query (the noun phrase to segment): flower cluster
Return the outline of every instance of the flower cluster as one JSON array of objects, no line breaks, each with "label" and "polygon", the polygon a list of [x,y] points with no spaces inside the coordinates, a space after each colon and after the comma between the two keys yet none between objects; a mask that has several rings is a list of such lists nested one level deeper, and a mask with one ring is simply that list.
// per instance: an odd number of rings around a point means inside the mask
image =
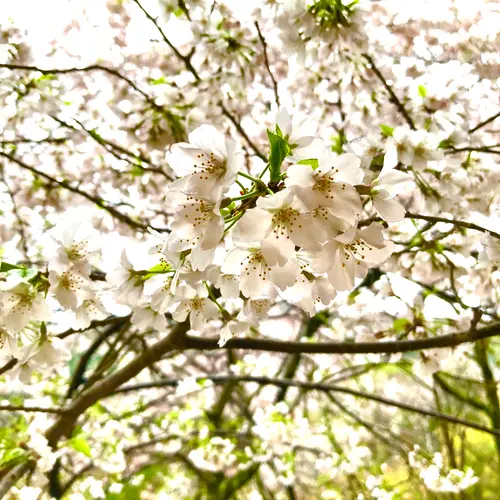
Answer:
[{"label": "flower cluster", "polygon": [[[160,247],[163,270],[148,306],[157,313],[171,312],[175,321],[183,321],[189,316],[191,329],[201,332],[205,322],[220,315],[225,325],[221,332],[224,342],[235,333],[242,333],[266,317],[273,302],[279,296],[313,314],[317,307],[328,305],[337,292],[352,289],[356,279],[363,279],[370,268],[383,262],[392,253],[393,243],[384,239],[382,224],[374,222],[368,224],[362,221],[363,198],[372,199],[373,206],[384,220],[396,221],[404,218],[404,208],[394,199],[402,185],[411,179],[410,175],[395,169],[396,165],[387,165],[371,185],[364,185],[360,158],[352,153],[337,155],[318,138],[300,135],[304,125],[295,123],[285,109],[278,112],[276,129],[269,131],[271,152],[268,163],[256,177],[243,170],[243,156],[233,141],[225,138],[214,127],[203,125],[189,134],[189,143],[174,144],[168,157],[169,165],[181,177],[167,187],[167,209],[172,212],[171,232]],[[120,271],[122,279],[117,281],[114,273],[107,277],[128,304],[140,302],[145,279],[124,262]],[[235,318],[219,302],[217,298],[242,300],[241,313]]]}]

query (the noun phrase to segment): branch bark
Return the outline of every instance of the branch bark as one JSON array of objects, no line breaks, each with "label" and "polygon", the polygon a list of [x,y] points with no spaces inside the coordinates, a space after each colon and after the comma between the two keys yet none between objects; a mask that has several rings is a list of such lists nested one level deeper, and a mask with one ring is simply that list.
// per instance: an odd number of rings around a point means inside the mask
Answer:
[{"label": "branch bark", "polygon": [[69,405],[65,408],[65,413],[47,430],[46,435],[49,445],[55,448],[60,440],[63,436],[69,436],[79,416],[91,406],[101,399],[114,392],[121,385],[134,377],[150,364],[158,361],[168,352],[182,347],[183,341],[183,337],[189,328],[189,324],[186,322],[176,325],[172,332],[145,351],[131,362],[110,375],[104,379],[98,382],[82,393]]},{"label": "branch bark", "polygon": [[192,336],[187,336],[185,342],[185,349],[192,349],[210,350],[219,349],[243,349],[285,353],[334,354],[365,354],[376,353],[385,354],[407,352],[435,348],[455,347],[461,344],[475,341],[500,335],[500,323],[498,322],[473,331],[467,331],[423,339],[394,341],[360,342],[325,342],[321,343],[299,342],[292,342],[262,339],[242,338],[234,338],[228,341],[223,347],[218,347],[218,338],[208,338]]}]

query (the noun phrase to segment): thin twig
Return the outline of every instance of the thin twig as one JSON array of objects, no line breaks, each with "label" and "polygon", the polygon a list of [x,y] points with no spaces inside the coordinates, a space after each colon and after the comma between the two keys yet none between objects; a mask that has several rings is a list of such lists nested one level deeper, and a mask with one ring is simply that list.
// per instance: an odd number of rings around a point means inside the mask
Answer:
[{"label": "thin twig", "polygon": [[182,61],[188,70],[192,73],[194,77],[197,81],[201,81],[200,76],[192,65],[191,61],[191,57],[188,55],[183,55],[170,41],[163,30],[158,23],[158,20],[151,15],[142,5],[138,0],[133,0],[134,2],[141,10],[152,23],[153,23],[165,42],[172,50],[178,59]]},{"label": "thin twig", "polygon": [[15,163],[22,168],[44,178],[52,183],[69,191],[79,195],[94,203],[109,213],[114,217],[124,223],[136,229],[147,231],[149,226],[160,232],[168,232],[168,229],[164,228],[155,228],[147,224],[144,224],[135,220],[111,206],[109,203],[102,199],[89,194],[89,193],[71,185],[65,181],[61,181],[27,164],[10,154],[0,151],[0,155]]},{"label": "thin twig", "polygon": [[[431,417],[454,423],[479,430],[486,433],[496,436],[500,436],[500,429],[492,429],[473,422],[432,410],[428,410],[401,402],[372,394],[367,393],[346,387],[341,387],[331,384],[314,383],[260,376],[216,375],[209,374],[196,377],[197,380],[209,380],[216,384],[226,383],[230,381],[256,383],[266,385],[274,385],[278,387],[296,387],[307,390],[314,390],[327,393],[332,392],[341,393],[373,401],[381,404],[398,408],[425,416]],[[183,379],[164,379],[153,382],[133,385],[123,387],[115,391],[114,394],[131,392],[148,388],[167,387],[176,387]]]},{"label": "thin twig", "polygon": [[65,408],[50,408],[33,406],[33,407],[29,406],[17,405],[4,405],[0,403],[0,411],[24,412],[35,412],[48,413],[61,414],[65,413]]},{"label": "thin twig", "polygon": [[486,125],[492,122],[497,118],[500,117],[500,112],[499,112],[485,120],[474,127],[468,130],[469,133],[473,133],[481,128]]},{"label": "thin twig", "polygon": [[223,113],[231,122],[235,127],[238,132],[245,140],[250,147],[258,157],[264,161],[267,161],[266,157],[262,153],[248,136],[245,131],[240,124],[235,118],[227,109],[221,101],[219,104],[221,108]]},{"label": "thin twig", "polygon": [[489,234],[493,237],[500,239],[500,234],[491,230],[484,228],[473,223],[440,217],[425,215],[411,213],[407,211],[406,216],[407,218],[424,220],[430,222],[436,223],[441,222],[452,224],[457,226],[479,231],[484,233]]},{"label": "thin twig", "polygon": [[263,54],[264,58],[265,66],[270,77],[272,82],[275,98],[276,103],[279,109],[280,105],[280,102],[278,90],[278,85],[276,80],[271,70],[267,52],[267,44],[261,32],[258,22],[256,20],[255,24],[258,34],[261,43],[263,48]]},{"label": "thin twig", "polygon": [[403,116],[405,120],[409,126],[412,130],[416,130],[415,124],[407,111],[402,103],[398,98],[394,92],[392,88],[387,82],[382,74],[376,66],[372,58],[367,54],[363,54],[363,56],[368,62],[371,68],[383,85],[391,97],[391,102],[396,106]]}]

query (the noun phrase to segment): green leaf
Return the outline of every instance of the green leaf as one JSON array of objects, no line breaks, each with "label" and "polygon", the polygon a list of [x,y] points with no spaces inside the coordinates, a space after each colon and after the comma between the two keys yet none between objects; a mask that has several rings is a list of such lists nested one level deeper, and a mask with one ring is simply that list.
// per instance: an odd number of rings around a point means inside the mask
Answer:
[{"label": "green leaf", "polygon": [[69,445],[76,451],[81,453],[90,458],[92,458],[92,455],[90,446],[87,441],[83,436],[79,435],[75,437],[74,437],[69,441]]},{"label": "green leaf", "polygon": [[281,166],[284,160],[289,153],[290,149],[286,141],[282,137],[269,130],[267,131],[270,144],[270,152],[269,156],[270,174],[271,182],[276,182],[280,180],[281,170]]},{"label": "green leaf", "polygon": [[411,321],[406,318],[397,318],[393,323],[393,328],[396,333],[401,333],[405,332],[408,326],[411,325]]},{"label": "green leaf", "polygon": [[344,152],[344,148],[343,148],[347,141],[346,137],[343,131],[340,132],[340,133],[334,136],[332,136],[332,145],[331,147],[332,151],[340,155]]},{"label": "green leaf", "polygon": [[425,87],[421,85],[419,85],[418,88],[418,92],[421,97],[424,98],[427,96],[427,91]]},{"label": "green leaf", "polygon": [[142,176],[146,173],[145,172],[144,168],[141,167],[136,165],[137,166],[133,166],[131,170],[129,172],[132,176],[137,177]]},{"label": "green leaf", "polygon": [[305,165],[310,165],[313,169],[314,170],[318,168],[319,166],[318,160],[316,159],[303,159],[298,162],[298,164]]},{"label": "green leaf", "polygon": [[0,262],[0,272],[7,272],[13,270],[24,270],[27,269],[23,266],[19,266],[7,263],[8,262]]},{"label": "green leaf", "polygon": [[383,136],[387,137],[391,137],[393,136],[394,128],[384,124],[380,124],[379,126],[381,130]]}]

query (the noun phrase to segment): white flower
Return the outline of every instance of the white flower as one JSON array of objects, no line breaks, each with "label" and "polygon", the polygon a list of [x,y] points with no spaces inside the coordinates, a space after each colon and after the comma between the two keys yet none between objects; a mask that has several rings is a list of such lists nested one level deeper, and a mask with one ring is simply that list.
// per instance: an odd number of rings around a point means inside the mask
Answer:
[{"label": "white flower", "polygon": [[57,458],[57,453],[54,453],[51,447],[49,446],[48,441],[40,431],[28,428],[28,433],[30,437],[26,445],[38,455],[37,466],[42,472],[48,472],[53,466]]},{"label": "white flower", "polygon": [[176,284],[181,268],[182,262],[186,261],[186,257],[180,258],[183,253],[189,251],[189,257],[191,265],[193,271],[203,271],[213,262],[216,249],[216,247],[205,249],[201,247],[202,235],[190,239],[180,238],[175,234],[171,233],[168,238],[166,243],[167,247],[167,251],[171,254],[173,253],[179,255],[179,260],[181,260],[181,265],[178,266],[173,281],[172,288],[175,289]]},{"label": "white flower", "polygon": [[384,167],[393,168],[400,162],[404,165],[422,169],[426,167],[429,161],[435,161],[443,158],[443,151],[439,150],[440,138],[436,135],[423,130],[413,131],[406,127],[398,127],[394,129],[392,137],[389,137],[386,144],[386,152],[384,158]]},{"label": "white flower", "polygon": [[157,274],[147,280],[144,286],[144,290],[145,294],[151,296],[151,308],[159,313],[164,314],[167,312],[173,303],[173,299],[174,297],[172,287],[173,275]]},{"label": "white flower", "polygon": [[394,199],[404,185],[414,181],[412,175],[395,170],[393,166],[385,165],[380,174],[372,183],[371,195],[375,209],[381,218],[389,222],[396,222],[400,221],[404,218],[406,211],[402,204]]},{"label": "white flower", "polygon": [[231,320],[221,328],[220,333],[220,337],[218,343],[219,347],[225,346],[226,342],[235,336],[244,333],[248,330],[250,325],[244,321],[239,321]]},{"label": "white flower", "polygon": [[69,360],[71,357],[71,353],[65,346],[63,340],[56,337],[50,337],[37,346],[36,351],[32,356],[31,360],[42,367],[54,366],[61,362]]},{"label": "white flower", "polygon": [[239,289],[246,297],[257,298],[261,296],[264,290],[268,288],[270,284],[270,278],[271,268],[263,255],[258,243],[253,243],[235,242],[235,246],[227,255],[221,269],[223,273],[240,275]]},{"label": "white flower", "polygon": [[215,287],[219,289],[222,297],[225,298],[237,298],[239,295],[239,279],[237,275],[233,274],[223,274],[219,266],[213,265],[208,268],[206,272],[207,278]]},{"label": "white flower", "polygon": [[42,489],[38,487],[23,486],[20,490],[16,487],[13,487],[11,491],[15,499],[20,500],[38,500],[42,493]]},{"label": "white flower", "polygon": [[132,324],[136,326],[141,329],[145,329],[150,327],[158,331],[165,331],[167,326],[167,321],[164,313],[160,313],[157,311],[152,309],[152,307],[144,304],[133,308],[133,313],[131,319]]},{"label": "white flower", "polygon": [[0,359],[2,363],[6,360],[10,360],[12,357],[17,358],[18,354],[17,338],[4,328],[0,325]]},{"label": "white flower", "polygon": [[243,306],[242,312],[252,325],[258,326],[261,321],[267,319],[269,311],[272,305],[271,299],[266,298],[261,298],[257,299],[246,300]]},{"label": "white flower", "polygon": [[181,189],[185,191],[205,196],[210,195],[219,200],[236,178],[238,171],[242,168],[244,159],[243,154],[237,150],[236,144],[232,139],[227,139],[212,126],[202,125],[189,134],[189,143],[180,143],[173,145],[167,160],[172,169],[182,178],[170,185],[168,189],[173,190]]},{"label": "white flower", "polygon": [[311,316],[315,314],[317,310],[329,305],[335,296],[336,295],[336,291],[331,284],[327,277],[321,276],[314,278],[312,282],[310,282],[310,293],[306,295],[300,300],[296,302],[302,309],[310,313]]},{"label": "white flower", "polygon": [[293,121],[289,112],[285,109],[280,109],[276,115],[277,132],[288,144],[292,152],[293,159],[301,159],[312,158],[317,155],[316,151],[323,146],[322,141],[314,137],[316,130],[315,124],[308,118],[298,119],[294,117]]},{"label": "white flower", "polygon": [[53,228],[49,234],[58,243],[55,258],[49,261],[49,270],[61,268],[66,268],[71,264],[83,274],[88,274],[90,271],[90,259],[98,253],[97,238],[99,233],[88,223],[71,220],[66,220]]},{"label": "white flower", "polygon": [[32,359],[36,352],[37,348],[35,344],[32,344],[23,346],[18,349],[15,357],[18,361],[16,365],[6,373],[9,379],[14,381],[18,380],[23,384],[29,384],[33,372],[38,366]]},{"label": "white flower", "polygon": [[220,202],[214,200],[212,195],[203,196],[182,192],[170,192],[167,196],[168,204],[176,208],[174,218],[171,224],[171,228],[177,237],[182,239],[189,240],[199,238],[198,243],[203,250],[211,249],[217,246],[222,238],[224,229],[224,219],[220,212]]},{"label": "white flower", "polygon": [[9,278],[6,281],[2,288],[3,292],[1,296],[3,307],[3,323],[7,329],[13,332],[17,332],[25,328],[28,323],[33,320],[38,321],[45,321],[49,319],[51,314],[50,310],[42,294],[35,290],[31,284],[19,278]]},{"label": "white flower", "polygon": [[314,262],[314,267],[317,272],[322,273],[327,272],[331,284],[338,291],[352,289],[355,277],[361,278],[365,277],[368,269],[384,261],[392,252],[393,242],[383,240],[381,224],[372,223],[369,227],[360,230],[353,227],[324,244],[322,250],[317,255]]},{"label": "white flower", "polygon": [[117,303],[134,305],[138,303],[141,297],[143,290],[144,282],[138,274],[131,262],[128,259],[126,250],[124,249],[121,255],[120,262],[121,266],[115,270],[106,274],[106,281],[115,288],[114,292]]},{"label": "white flower", "polygon": [[353,186],[358,184],[362,181],[364,174],[360,167],[360,161],[358,157],[350,152],[334,158],[331,150],[328,148],[323,150],[318,159],[318,168],[314,169],[309,165],[292,165],[287,171],[286,185],[293,188],[297,195],[309,209],[314,209],[320,206],[329,208],[333,215],[345,220],[350,224],[354,224],[357,216],[362,210],[360,197],[356,190]]},{"label": "white flower", "polygon": [[108,314],[99,296],[97,295],[89,299],[83,300],[80,306],[75,309],[74,314],[73,328],[78,330],[87,328],[93,320],[102,320],[106,318]]},{"label": "white flower", "polygon": [[500,265],[500,239],[494,237],[488,234],[488,240],[486,246],[485,252],[487,257],[490,262],[496,265]]},{"label": "white flower", "polygon": [[175,300],[180,302],[172,312],[172,316],[175,321],[181,322],[185,321],[188,315],[189,315],[191,329],[197,331],[202,331],[205,324],[205,320],[213,318],[217,316],[219,311],[214,302],[208,298],[208,291],[202,284],[195,289],[187,285],[177,287]]},{"label": "white flower", "polygon": [[288,188],[270,196],[262,197],[257,200],[257,207],[248,210],[238,223],[235,229],[234,238],[243,241],[262,241],[261,246],[262,253],[269,265],[273,266],[277,264],[284,265],[294,256],[296,245],[309,250],[320,250],[320,242],[312,224],[313,214],[301,212],[299,204],[295,202],[294,192]]},{"label": "white flower", "polygon": [[82,274],[77,267],[72,265],[64,270],[59,269],[57,270],[53,269],[49,271],[48,279],[50,284],[50,290],[63,308],[75,310],[86,300],[93,298],[95,294],[93,287],[92,282],[88,280],[86,276]]}]

